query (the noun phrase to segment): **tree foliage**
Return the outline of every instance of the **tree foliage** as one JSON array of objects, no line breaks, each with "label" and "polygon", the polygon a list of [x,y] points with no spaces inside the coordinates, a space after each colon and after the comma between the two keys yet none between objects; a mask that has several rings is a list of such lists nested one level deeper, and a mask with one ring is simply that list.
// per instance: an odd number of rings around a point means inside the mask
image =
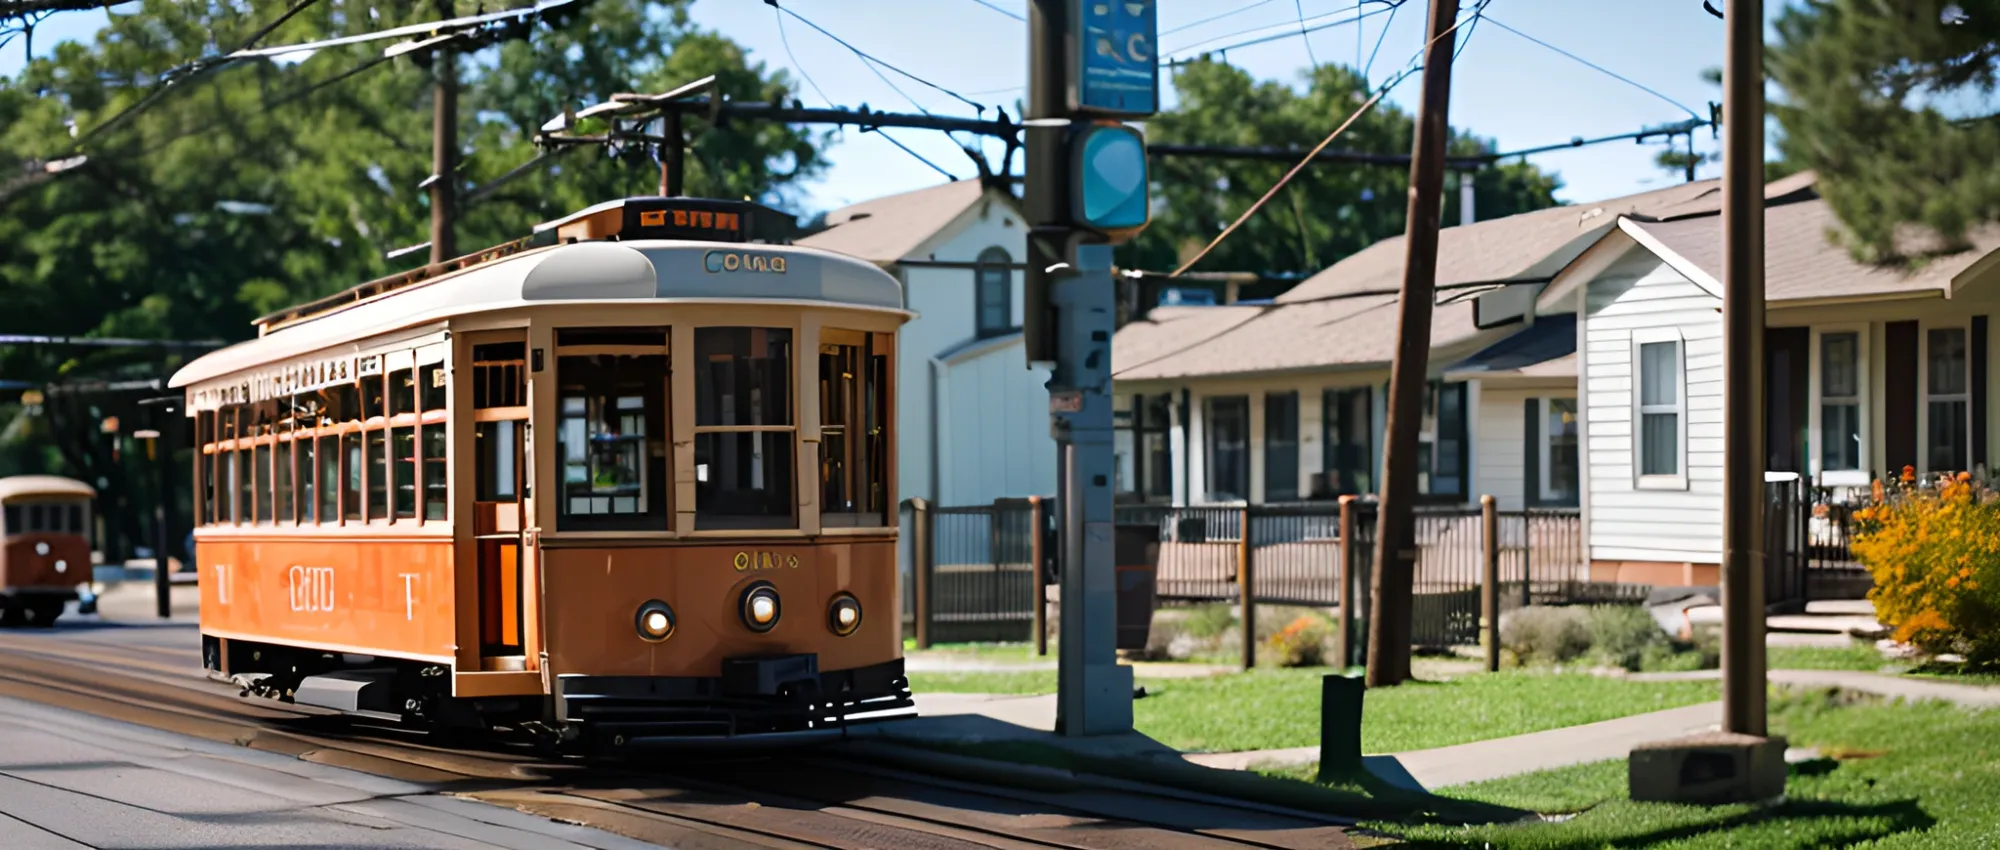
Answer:
[{"label": "tree foliage", "polygon": [[[1311,164],[1199,265],[1204,269],[1266,272],[1315,271],[1375,242],[1404,232],[1407,206],[1408,167],[1365,164]],[[1180,66],[1171,80],[1179,97],[1176,108],[1153,117],[1146,126],[1149,142],[1309,149],[1370,96],[1367,81],[1352,68],[1328,64],[1307,73],[1303,92],[1276,81],[1257,82],[1244,70],[1219,61],[1204,60]],[[1122,263],[1139,268],[1172,269],[1217,235],[1268,191],[1291,168],[1291,163],[1155,157],[1156,218],[1123,252]],[[1482,220],[1553,206],[1559,180],[1526,163],[1512,162],[1481,169],[1475,178],[1475,213]],[[1414,143],[1414,117],[1384,101],[1356,121],[1331,147],[1369,151],[1410,151]],[[1448,147],[1454,157],[1489,152],[1491,143],[1455,129]],[[1448,225],[1458,222],[1459,193],[1447,190],[1442,221]]]},{"label": "tree foliage", "polygon": [[1918,225],[1934,231],[1948,246],[1961,243],[1970,226],[2000,219],[2000,121],[1948,117],[1946,109],[1972,101],[1990,101],[1995,82],[1995,60],[2000,57],[2000,0],[1906,0],[1892,4],[1873,0],[1808,0],[1787,8],[1776,22],[1777,40],[1770,48],[1766,66],[1786,97],[1771,107],[1784,130],[1780,146],[1784,156],[1818,172],[1818,188],[1844,226],[1848,249],[1865,262],[1894,259],[1907,253],[1895,235],[1902,225]]},{"label": "tree foliage", "polygon": [[[384,253],[428,239],[428,197],[421,185],[431,171],[433,74],[410,56],[371,65],[390,41],[326,49],[297,62],[238,62],[177,83],[111,128],[91,133],[159,87],[161,73],[238,48],[288,4],[146,0],[131,14],[114,14],[92,43],[62,43],[0,85],[0,187],[33,164],[68,157],[81,139],[87,164],[0,198],[0,290],[7,297],[0,332],[232,341],[250,336],[255,316],[396,271],[423,259],[389,261]],[[529,37],[457,57],[462,185],[470,192],[535,157],[532,134],[565,107],[601,102],[618,92],[659,91],[716,73],[726,96],[754,100],[784,98],[791,82],[721,35],[692,26],[682,3],[596,0],[571,22],[536,26]],[[611,198],[655,192],[659,169],[644,152],[576,149],[552,157],[463,208],[456,238],[464,253],[528,234],[532,225]],[[825,135],[775,124],[703,128],[691,122],[689,193],[782,203],[824,168]],[[179,359],[161,351],[0,346],[0,377],[29,381],[170,374]],[[297,43],[437,19],[433,0],[321,0],[285,22],[261,44]],[[101,440],[62,448],[65,471],[108,485],[135,452],[114,463]],[[95,417],[113,411],[103,405],[49,405],[45,413]],[[49,429],[18,427],[5,432],[30,441],[48,440]],[[58,430],[95,429],[95,419],[55,424]],[[482,4],[458,0],[455,13],[473,14]],[[40,455],[32,450],[7,456],[24,465]]]}]

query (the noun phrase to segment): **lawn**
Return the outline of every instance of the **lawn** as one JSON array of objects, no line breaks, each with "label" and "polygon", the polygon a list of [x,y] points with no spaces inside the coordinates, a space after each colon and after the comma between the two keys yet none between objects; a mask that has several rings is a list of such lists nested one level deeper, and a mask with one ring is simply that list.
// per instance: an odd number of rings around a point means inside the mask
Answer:
[{"label": "lawn", "polygon": [[1856,641],[1848,646],[1836,647],[1802,646],[1772,646],[1767,648],[1767,669],[1828,670],[1893,673],[1904,672],[1913,666],[1912,662],[1887,658],[1869,642]]},{"label": "lawn", "polygon": [[1743,805],[1708,808],[1630,802],[1625,796],[1625,763],[1621,760],[1593,763],[1444,790],[1448,796],[1551,813],[1582,813],[1562,822],[1525,825],[1462,827],[1376,825],[1410,838],[1412,847],[1532,848],[1550,850],[1614,847],[1735,848],[1816,848],[1867,844],[1871,847],[2000,847],[2000,809],[1991,804],[2000,793],[2000,711],[1971,711],[1940,703],[1887,704],[1874,700],[1836,699],[1825,691],[1772,698],[1772,732],[1786,735],[1793,746],[1814,746],[1833,759],[1793,767],[1785,801],[1766,810]]},{"label": "lawn", "polygon": [[[1364,702],[1363,747],[1372,754],[1431,748],[1595,722],[1718,699],[1718,685],[1713,682],[1639,682],[1587,675],[1524,670],[1472,675],[1370,691]],[[1184,751],[1219,752],[1313,746],[1319,742],[1321,669],[1268,669],[1204,679],[1141,680],[1149,695],[1134,703],[1135,725],[1140,732]],[[1049,693],[1056,687],[1054,670],[1011,673],[911,674],[916,692]]]},{"label": "lawn", "polygon": [[1053,640],[1048,644],[1049,654],[1045,657],[1035,656],[1033,643],[976,643],[934,644],[929,650],[918,650],[914,639],[905,639],[904,650],[906,656],[923,656],[946,657],[957,659],[1009,663],[1054,662],[1057,658],[1057,646]]}]

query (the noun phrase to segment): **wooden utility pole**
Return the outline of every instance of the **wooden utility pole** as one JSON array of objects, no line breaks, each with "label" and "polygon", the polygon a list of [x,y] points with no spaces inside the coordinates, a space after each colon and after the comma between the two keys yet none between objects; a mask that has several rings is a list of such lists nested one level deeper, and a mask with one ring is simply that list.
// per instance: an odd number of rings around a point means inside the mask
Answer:
[{"label": "wooden utility pole", "polygon": [[1428,368],[1448,121],[1456,0],[1430,0],[1423,75],[1423,91],[1412,158],[1407,220],[1405,272],[1400,295],[1398,344],[1392,368],[1382,486],[1378,521],[1366,683],[1369,688],[1396,685],[1409,678],[1411,654],[1411,610],[1416,550],[1412,509],[1418,491],[1416,454]]},{"label": "wooden utility pole", "polygon": [[1722,222],[1724,245],[1724,453],[1722,598],[1723,608],[1724,732],[1761,737],[1766,736],[1765,604],[1763,535],[1764,399],[1762,388],[1765,305],[1764,266],[1764,88],[1762,63],[1764,18],[1761,0],[1730,0],[1725,14],[1726,38]]},{"label": "wooden utility pole", "polygon": [[[441,46],[434,55],[432,65],[435,81],[434,95],[433,174],[431,178],[431,238],[430,263],[437,264],[456,257],[455,234],[457,191],[457,85],[454,50]],[[440,19],[449,19],[453,16],[452,0],[435,0]]]}]

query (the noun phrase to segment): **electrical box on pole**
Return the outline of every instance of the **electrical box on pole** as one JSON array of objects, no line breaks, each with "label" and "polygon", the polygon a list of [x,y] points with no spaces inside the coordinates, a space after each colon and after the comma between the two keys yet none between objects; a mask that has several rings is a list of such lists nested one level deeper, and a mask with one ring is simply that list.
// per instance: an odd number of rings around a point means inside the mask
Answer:
[{"label": "electrical box on pole", "polygon": [[1111,407],[1111,337],[1116,328],[1117,294],[1111,259],[1112,246],[1136,235],[1150,219],[1149,179],[1143,135],[1120,120],[1152,115],[1158,108],[1157,0],[1031,0],[1029,19],[1030,73],[1026,114],[1027,145],[1024,203],[1030,225],[1025,293],[1024,339],[1028,364],[1048,363],[1051,433],[1059,448],[1059,578],[1061,602],[1057,728],[1065,736],[1130,732],[1132,684],[1130,669],[1117,664],[1116,581],[1112,507],[1115,472]]}]

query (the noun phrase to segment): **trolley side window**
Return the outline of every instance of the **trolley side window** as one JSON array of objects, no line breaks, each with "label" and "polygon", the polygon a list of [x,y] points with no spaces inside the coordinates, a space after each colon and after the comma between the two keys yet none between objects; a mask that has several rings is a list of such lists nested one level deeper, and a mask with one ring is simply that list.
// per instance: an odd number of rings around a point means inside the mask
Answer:
[{"label": "trolley side window", "polygon": [[793,331],[782,328],[714,327],[695,329],[695,428],[696,530],[797,528],[794,487],[796,421],[792,413]]},{"label": "trolley side window", "polygon": [[30,501],[17,501],[6,505],[4,509],[5,534],[10,536],[28,534],[85,535],[87,514],[84,503],[73,501],[57,501],[35,500],[29,495]]},{"label": "trolley side window", "polygon": [[886,506],[888,380],[889,335],[829,329],[823,331],[820,352],[821,441],[819,458],[822,522],[823,527],[880,527],[888,524]]},{"label": "trolley side window", "polygon": [[195,480],[199,483],[197,524],[211,525],[217,523],[217,496],[214,465],[216,416],[216,411],[198,411],[195,416],[196,428]]},{"label": "trolley side window", "polygon": [[623,328],[615,329],[558,329],[556,337],[557,397],[557,448],[560,467],[561,495],[557,502],[559,530],[666,530],[668,498],[666,390],[669,372],[667,332],[660,328]]}]

